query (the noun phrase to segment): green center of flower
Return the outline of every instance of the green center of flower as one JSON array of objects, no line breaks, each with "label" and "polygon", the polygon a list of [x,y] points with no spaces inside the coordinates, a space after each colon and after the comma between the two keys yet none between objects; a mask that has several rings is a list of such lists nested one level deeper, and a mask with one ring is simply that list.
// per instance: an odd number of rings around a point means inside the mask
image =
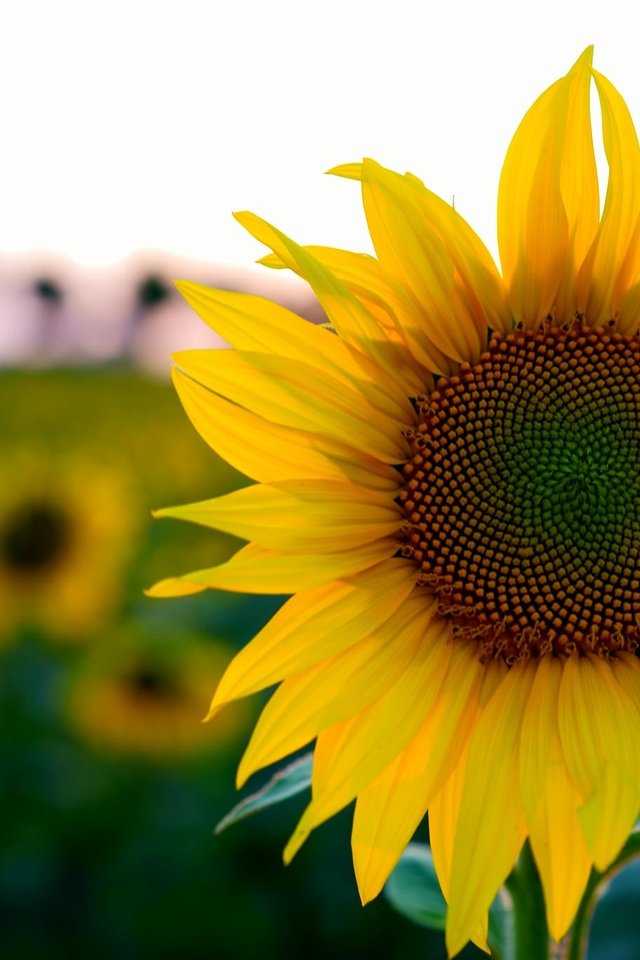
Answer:
[{"label": "green center of flower", "polygon": [[15,574],[22,575],[36,574],[53,566],[65,552],[70,542],[71,534],[69,519],[56,505],[44,502],[24,503],[9,517],[4,529],[0,533],[0,557],[7,568]]},{"label": "green center of flower", "polygon": [[400,497],[405,513],[402,552],[420,565],[420,582],[431,587],[438,597],[440,612],[452,618],[454,635],[479,642],[482,659],[500,656],[509,664],[532,656],[593,651],[606,656],[619,649],[636,650],[640,637],[640,340],[608,331],[574,328],[568,331],[548,327],[537,332],[517,331],[503,338],[495,335],[477,364],[461,366],[456,376],[439,381],[433,393],[417,402],[419,417],[412,439],[413,457],[404,469],[406,481]]}]

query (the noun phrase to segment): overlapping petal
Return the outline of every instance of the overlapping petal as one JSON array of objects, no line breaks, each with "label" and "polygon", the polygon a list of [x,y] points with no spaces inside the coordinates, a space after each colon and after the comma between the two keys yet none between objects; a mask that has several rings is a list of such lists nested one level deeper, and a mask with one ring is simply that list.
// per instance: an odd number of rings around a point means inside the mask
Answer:
[{"label": "overlapping petal", "polygon": [[285,604],[247,646],[238,653],[221,679],[211,705],[212,712],[231,700],[251,694],[305,669],[353,645],[373,632],[393,616],[414,588],[415,570],[412,564],[394,559],[379,564],[352,577],[298,593]]},{"label": "overlapping petal", "polygon": [[592,860],[587,849],[577,811],[584,799],[569,776],[560,741],[558,726],[558,709],[563,668],[562,661],[548,657],[542,659],[538,666],[523,721],[520,749],[520,777],[523,807],[531,844],[545,893],[549,928],[554,939],[559,940],[566,932],[573,919],[590,875]]},{"label": "overlapping petal", "polygon": [[188,520],[252,541],[262,547],[283,552],[338,552],[367,544],[397,533],[401,522],[400,507],[387,495],[374,491],[366,492],[354,485],[338,481],[298,480],[273,484],[260,484],[249,486],[212,500],[157,511],[157,516]]},{"label": "overlapping petal", "polygon": [[604,869],[616,855],[628,836],[640,810],[640,716],[637,705],[625,691],[608,663],[596,657],[571,657],[565,665],[560,689],[559,710],[559,733],[568,771],[585,800],[578,813],[588,850],[597,868]]},{"label": "overlapping petal", "polygon": [[627,107],[623,99],[607,78],[593,70],[601,107],[604,144],[609,166],[609,178],[602,219],[580,272],[579,283],[579,305],[591,325],[600,325],[615,317],[626,292],[640,280],[640,149],[636,132]]},{"label": "overlapping petal", "polygon": [[575,310],[575,286],[578,269],[593,240],[598,222],[598,188],[590,120],[591,48],[588,48],[567,75],[543,93],[526,114],[511,142],[502,170],[498,202],[498,240],[504,277],[514,318],[528,327],[535,327],[550,314],[560,322],[571,319]]}]

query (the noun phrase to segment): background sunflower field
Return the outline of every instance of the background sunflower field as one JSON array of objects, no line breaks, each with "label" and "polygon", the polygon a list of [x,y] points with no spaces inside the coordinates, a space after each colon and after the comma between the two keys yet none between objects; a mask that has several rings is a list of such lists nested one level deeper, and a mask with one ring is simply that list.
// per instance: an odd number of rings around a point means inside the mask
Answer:
[{"label": "background sunflower field", "polygon": [[214,837],[212,829],[235,801],[233,772],[255,716],[253,705],[225,712],[214,725],[200,723],[222,668],[279,604],[279,600],[210,592],[169,602],[146,599],[143,589],[166,574],[221,562],[237,547],[232,538],[150,517],[152,508],[224,493],[244,480],[214,455],[191,429],[170,385],[115,357],[103,365],[55,365],[41,352],[40,361],[0,369],[0,924],[0,955],[7,960],[64,960],[84,956],[112,958],[204,958],[299,957],[444,956],[439,935],[407,923],[383,899],[363,912],[358,902],[348,858],[348,823],[344,817],[288,871],[281,867],[280,852],[303,801],[294,800]]},{"label": "background sunflower field", "polygon": [[[0,356],[0,879],[0,954],[4,960],[67,960],[87,956],[125,960],[244,960],[252,957],[421,958],[445,960],[443,933],[407,921],[383,897],[361,910],[350,865],[348,812],[327,824],[321,842],[310,842],[289,869],[282,868],[280,853],[306,799],[301,795],[214,836],[213,829],[235,802],[234,772],[256,715],[257,705],[241,702],[205,726],[200,722],[224,665],[270,616],[283,599],[207,591],[192,597],[160,601],[146,598],[143,589],[162,577],[224,561],[238,547],[235,539],[189,525],[151,519],[154,508],[223,494],[246,482],[203,443],[189,424],[169,383],[148,371],[168,368],[166,359],[143,364],[123,347],[132,340],[124,326],[116,353],[96,342],[93,363],[68,335],[63,363],[49,335],[34,339],[16,363],[14,350]],[[607,907],[596,912],[589,960],[627,960],[638,871],[628,870],[613,883]],[[157,278],[137,287],[144,310],[162,310],[168,289]],[[471,945],[461,955],[469,960],[482,955]],[[49,304],[53,282],[48,280],[44,301]],[[153,337],[147,338],[146,358],[152,355]]]}]

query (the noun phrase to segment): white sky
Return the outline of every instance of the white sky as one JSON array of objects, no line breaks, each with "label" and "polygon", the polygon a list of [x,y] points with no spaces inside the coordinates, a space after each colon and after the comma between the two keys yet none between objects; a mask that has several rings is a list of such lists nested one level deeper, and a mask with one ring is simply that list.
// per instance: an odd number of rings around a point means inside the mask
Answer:
[{"label": "white sky", "polygon": [[141,247],[159,248],[210,261],[253,262],[263,251],[229,216],[233,209],[253,209],[301,242],[369,249],[356,184],[322,175],[330,166],[371,156],[388,166],[417,173],[435,191],[450,200],[494,248],[496,190],[502,158],[517,123],[538,92],[566,71],[588,43],[596,43],[595,65],[619,87],[640,123],[640,71],[633,3],[616,0],[530,0],[526,3],[473,0],[229,0],[222,2],[119,0],[15,0],[0,11],[0,88],[1,108],[0,251],[51,248],[88,263],[107,263]]}]

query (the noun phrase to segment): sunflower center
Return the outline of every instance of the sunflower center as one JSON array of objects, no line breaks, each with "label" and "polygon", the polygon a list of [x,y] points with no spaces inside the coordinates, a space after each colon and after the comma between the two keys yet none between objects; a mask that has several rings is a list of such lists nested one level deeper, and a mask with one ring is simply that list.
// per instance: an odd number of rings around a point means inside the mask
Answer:
[{"label": "sunflower center", "polygon": [[431,396],[417,400],[418,422],[412,437],[412,457],[405,467],[405,485],[399,497],[405,513],[402,554],[413,558],[420,568],[419,581],[431,587],[439,599],[439,610],[453,621],[454,635],[478,642],[481,658],[502,657],[509,665],[532,656],[593,651],[605,657],[617,650],[636,650],[640,639],[640,340],[581,326],[567,330],[516,331],[505,337],[494,335],[477,365],[461,365],[456,376],[440,379]]},{"label": "sunflower center", "polygon": [[139,666],[126,675],[125,682],[133,694],[142,698],[152,700],[163,700],[173,697],[177,692],[176,685],[167,674],[156,667],[146,666]]},{"label": "sunflower center", "polygon": [[9,518],[4,530],[0,532],[0,556],[8,568],[16,574],[32,574],[51,567],[66,550],[70,541],[70,528],[68,518],[62,511],[53,504],[34,502],[24,504]]}]

